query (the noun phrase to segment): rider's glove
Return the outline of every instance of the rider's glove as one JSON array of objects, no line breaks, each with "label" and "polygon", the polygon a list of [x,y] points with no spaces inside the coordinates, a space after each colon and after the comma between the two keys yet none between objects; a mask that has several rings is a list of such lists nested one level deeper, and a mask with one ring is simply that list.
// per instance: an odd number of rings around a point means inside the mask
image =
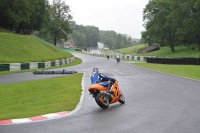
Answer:
[{"label": "rider's glove", "polygon": [[113,77],[111,80],[114,84],[115,80]]}]

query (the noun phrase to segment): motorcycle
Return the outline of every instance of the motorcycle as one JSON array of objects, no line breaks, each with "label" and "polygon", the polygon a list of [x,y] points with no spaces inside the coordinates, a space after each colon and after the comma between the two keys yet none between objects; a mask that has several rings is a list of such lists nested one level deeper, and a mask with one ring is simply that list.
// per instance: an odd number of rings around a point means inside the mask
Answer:
[{"label": "motorcycle", "polygon": [[109,54],[107,57],[108,61],[109,59]]},{"label": "motorcycle", "polygon": [[126,103],[125,102],[125,97],[122,92],[121,93],[119,86],[118,87],[118,82],[116,79],[112,86],[110,94],[105,90],[107,90],[107,86],[103,86],[99,83],[94,82],[96,81],[98,77],[98,73],[94,73],[96,74],[91,75],[91,83],[92,83],[90,87],[89,86],[88,90],[93,97],[93,99],[94,97],[96,102],[102,109],[106,109],[108,108],[110,104],[112,104],[116,102],[118,102],[122,104]]},{"label": "motorcycle", "polygon": [[120,58],[116,58],[118,64],[120,62]]}]

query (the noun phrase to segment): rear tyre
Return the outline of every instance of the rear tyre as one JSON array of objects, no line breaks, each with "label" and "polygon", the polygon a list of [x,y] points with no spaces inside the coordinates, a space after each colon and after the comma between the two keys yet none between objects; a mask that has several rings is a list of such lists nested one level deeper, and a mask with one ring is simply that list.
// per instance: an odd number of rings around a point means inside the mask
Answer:
[{"label": "rear tyre", "polygon": [[120,97],[118,101],[119,102],[122,104],[126,103],[125,102],[125,97],[120,91]]},{"label": "rear tyre", "polygon": [[101,107],[101,108],[106,109],[109,107],[109,100],[108,96],[105,95],[101,93],[98,93],[95,98],[96,103]]}]

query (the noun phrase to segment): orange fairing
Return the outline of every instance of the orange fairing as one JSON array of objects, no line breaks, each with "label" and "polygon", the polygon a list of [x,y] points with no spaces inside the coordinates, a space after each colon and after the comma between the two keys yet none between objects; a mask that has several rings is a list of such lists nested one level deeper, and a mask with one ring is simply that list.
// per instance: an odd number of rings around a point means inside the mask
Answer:
[{"label": "orange fairing", "polygon": [[95,89],[100,90],[101,91],[106,90],[107,87],[102,86],[97,83],[95,83],[91,85],[88,89],[90,92]]},{"label": "orange fairing", "polygon": [[118,86],[118,82],[117,81],[113,84],[112,89],[112,90],[114,94],[114,96],[111,102],[112,103],[116,102],[116,100],[117,102],[120,96],[120,90]]}]

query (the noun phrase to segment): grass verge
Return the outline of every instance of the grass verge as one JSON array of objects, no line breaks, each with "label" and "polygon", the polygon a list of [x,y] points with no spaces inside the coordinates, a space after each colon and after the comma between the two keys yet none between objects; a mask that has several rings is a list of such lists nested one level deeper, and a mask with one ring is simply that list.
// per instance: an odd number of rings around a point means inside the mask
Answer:
[{"label": "grass verge", "polygon": [[80,99],[82,89],[81,88],[81,83],[83,75],[82,73],[75,73],[77,74],[73,74],[54,78],[43,79],[30,81],[20,82],[15,83],[1,84],[0,87],[0,120],[29,117],[34,116],[35,116],[62,111],[70,111],[74,109],[78,103]]},{"label": "grass verge", "polygon": [[149,69],[167,73],[176,75],[185,77],[194,79],[199,80],[200,80],[200,67],[197,65],[172,65],[162,64],[146,63],[135,63],[134,65]]}]

